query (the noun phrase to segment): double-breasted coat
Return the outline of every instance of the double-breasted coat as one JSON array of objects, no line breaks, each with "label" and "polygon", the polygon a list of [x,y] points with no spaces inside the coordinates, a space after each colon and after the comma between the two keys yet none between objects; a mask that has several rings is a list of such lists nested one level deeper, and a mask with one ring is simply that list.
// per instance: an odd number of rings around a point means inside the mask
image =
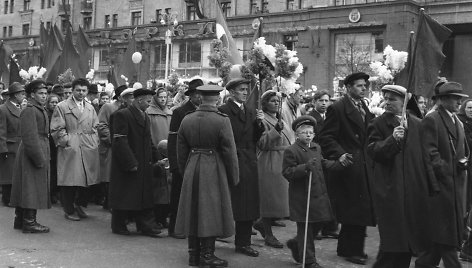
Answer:
[{"label": "double-breasted coat", "polygon": [[216,107],[207,105],[200,105],[195,112],[188,114],[183,120],[178,133],[178,161],[180,171],[183,175],[183,182],[177,216],[175,232],[189,236],[206,237],[231,237],[234,233],[234,222],[229,185],[237,185],[239,181],[238,161],[236,147],[230,121],[226,115],[218,111]]},{"label": "double-breasted coat", "polygon": [[[334,219],[333,213],[325,181],[323,168],[332,169],[340,168],[340,164],[335,161],[323,159],[321,153],[321,149],[317,143],[311,143],[309,147],[297,140],[297,141],[286,149],[284,153],[283,164],[283,175],[289,182],[289,196],[290,220],[297,222],[305,222],[306,217],[309,177],[310,171],[312,174],[311,190],[309,198],[310,199],[309,222],[328,222]],[[314,158],[317,160],[314,167],[309,167],[307,164],[309,160]]]},{"label": "double-breasted coat", "polygon": [[21,110],[14,105],[11,101],[6,101],[4,104],[0,105],[0,154],[7,153],[7,159],[0,158],[0,185],[8,185],[12,183],[12,177],[15,159],[17,153],[21,138],[20,137],[20,116]]},{"label": "double-breasted coat", "polygon": [[335,208],[337,219],[340,223],[347,224],[365,226],[371,226],[375,225],[375,220],[372,199],[372,165],[370,157],[367,154],[367,125],[374,117],[366,105],[362,101],[362,107],[366,114],[363,121],[360,111],[354,105],[348,95],[346,95],[328,107],[323,129],[320,131],[319,141],[324,157],[331,160],[336,160],[345,153],[350,153],[353,157],[353,164],[340,171],[330,171],[328,176],[332,183],[336,207]]},{"label": "double-breasted coat", "polygon": [[458,168],[458,161],[466,156],[466,143],[464,131],[462,124],[456,117],[455,124],[443,106],[439,106],[439,109],[427,115],[421,122],[421,131],[422,147],[427,171],[429,191],[431,195],[428,200],[429,210],[430,215],[429,222],[431,230],[430,237],[433,242],[445,245],[460,247],[462,240],[463,220],[465,205],[466,172]]},{"label": "double-breasted coat", "polygon": [[[154,204],[153,200],[152,179],[152,168],[153,152],[151,138],[150,121],[148,116],[133,105],[119,110],[114,113],[112,119],[112,127],[111,134],[113,138],[112,145],[112,156],[111,179],[109,186],[109,205],[111,209],[128,210],[142,210],[152,208]],[[137,167],[137,171],[130,171],[133,167]]]},{"label": "double-breasted coat", "polygon": [[412,251],[418,253],[426,250],[428,241],[428,228],[429,224],[427,211],[428,191],[421,146],[420,125],[421,120],[413,116],[408,116],[405,138],[399,143],[392,137],[393,129],[401,124],[399,120],[393,113],[385,113],[373,120],[368,129],[368,154],[374,160],[373,193],[374,207],[380,235],[380,250],[387,252],[407,252]]},{"label": "double-breasted coat", "polygon": [[272,218],[283,218],[289,216],[288,195],[288,181],[282,176],[282,167],[284,150],[295,140],[293,131],[289,125],[283,120],[284,128],[280,133],[275,128],[278,119],[268,113],[264,113],[265,117],[263,121],[264,127],[264,131],[257,144],[259,185],[260,205],[260,211],[261,217]]},{"label": "double-breasted coat", "polygon": [[239,167],[239,184],[235,186],[230,186],[231,190],[231,195],[233,214],[235,221],[249,221],[259,218],[259,192],[258,173],[253,171],[257,170],[257,164],[256,145],[264,130],[263,123],[256,120],[256,111],[250,108],[244,104],[244,111],[231,99],[227,103],[219,107],[219,110],[227,115],[230,120],[236,145]]},{"label": "double-breasted coat", "polygon": [[10,204],[14,207],[18,207],[32,209],[45,209],[51,207],[50,194],[50,161],[49,134],[49,121],[47,113],[42,105],[33,99],[30,99],[26,107],[21,113],[20,120],[21,136],[21,140],[14,166],[12,189]]},{"label": "double-breasted coat", "polygon": [[100,170],[99,180],[102,182],[110,182],[111,164],[111,160],[112,156],[111,151],[111,144],[110,129],[111,115],[121,107],[121,103],[117,101],[111,103],[107,103],[103,105],[98,114],[98,118],[99,122],[97,125],[97,129],[100,141],[99,144]]},{"label": "double-breasted coat", "polygon": [[51,120],[51,133],[58,147],[57,158],[58,182],[58,186],[86,186],[98,183],[99,173],[99,150],[98,152],[99,139],[97,131],[98,118],[94,108],[90,103],[84,101],[84,108],[82,113],[72,97],[59,103],[56,107]]}]

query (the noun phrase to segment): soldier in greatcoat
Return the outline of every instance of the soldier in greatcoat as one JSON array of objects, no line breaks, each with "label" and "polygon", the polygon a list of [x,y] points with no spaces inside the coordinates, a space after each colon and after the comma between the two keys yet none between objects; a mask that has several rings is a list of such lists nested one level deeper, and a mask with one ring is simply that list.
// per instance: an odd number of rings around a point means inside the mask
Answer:
[{"label": "soldier in greatcoat", "polygon": [[113,233],[123,235],[129,235],[130,233],[126,225],[126,221],[130,215],[135,217],[137,230],[143,235],[153,237],[158,237],[160,231],[155,229],[155,222],[152,210],[153,206],[152,171],[153,152],[152,147],[150,124],[150,119],[144,111],[147,109],[151,102],[153,91],[144,89],[138,89],[133,92],[134,100],[132,104],[126,108],[120,109],[113,114],[111,135],[112,139],[112,155],[111,178],[109,186],[109,206],[112,210],[112,218],[111,227]]},{"label": "soldier in greatcoat", "polygon": [[204,267],[227,267],[228,262],[218,258],[214,255],[216,237],[226,238],[234,235],[234,223],[229,186],[238,185],[239,177],[237,152],[230,121],[226,115],[218,111],[216,105],[219,99],[219,92],[224,88],[214,85],[208,85],[196,88],[202,93],[202,103],[195,112],[188,114],[183,120],[178,133],[178,158],[179,168],[184,177],[182,188],[175,230],[176,233],[188,236],[189,250],[189,265]]},{"label": "soldier in greatcoat", "polygon": [[2,201],[5,206],[9,206],[12,183],[12,176],[15,158],[21,138],[20,137],[20,117],[21,107],[20,105],[26,96],[24,87],[20,83],[14,82],[8,89],[9,99],[4,104],[0,105],[0,184],[2,187]]},{"label": "soldier in greatcoat", "polygon": [[87,187],[97,183],[99,174],[99,153],[98,151],[99,139],[97,131],[98,117],[92,105],[84,100],[87,94],[89,82],[86,79],[80,78],[73,81],[72,86],[73,92],[71,97],[61,102],[57,105],[52,117],[50,126],[52,135],[58,148],[57,156],[58,186],[61,186],[61,201],[65,214],[65,218],[69,220],[77,221],[88,216],[83,209],[87,204]]}]

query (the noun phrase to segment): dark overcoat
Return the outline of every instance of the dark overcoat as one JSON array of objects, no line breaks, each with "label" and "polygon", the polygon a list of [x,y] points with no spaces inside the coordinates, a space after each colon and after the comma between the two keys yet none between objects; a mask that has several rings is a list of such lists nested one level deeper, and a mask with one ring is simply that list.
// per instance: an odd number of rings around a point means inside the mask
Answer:
[{"label": "dark overcoat", "polygon": [[49,136],[49,119],[44,107],[32,98],[28,103],[26,108],[21,113],[20,120],[21,136],[21,140],[14,166],[11,198],[10,202],[11,206],[32,209],[45,209],[51,207],[50,194],[50,159]]},{"label": "dark overcoat", "polygon": [[187,115],[182,122],[178,134],[178,159],[180,172],[183,176],[183,182],[177,216],[175,232],[179,234],[190,235],[200,237],[228,237],[234,235],[234,222],[229,185],[235,185],[239,182],[238,159],[230,121],[226,115],[218,111],[216,107],[205,105],[200,105],[195,112]]},{"label": "dark overcoat", "polygon": [[405,139],[401,142],[397,142],[392,135],[394,128],[400,125],[398,118],[391,113],[385,113],[373,120],[368,129],[369,138],[368,153],[374,162],[373,193],[374,207],[380,235],[380,250],[387,252],[408,252],[412,250],[417,253],[424,251],[427,247],[429,223],[427,219],[427,211],[428,193],[424,161],[422,156],[420,130],[420,119],[410,115],[407,120],[407,128]]},{"label": "dark overcoat", "polygon": [[174,173],[178,173],[179,171],[178,163],[177,158],[177,133],[183,119],[186,115],[188,113],[195,111],[197,107],[190,101],[187,102],[173,111],[169,127],[168,144],[168,155],[169,161],[170,171]]},{"label": "dark overcoat", "polygon": [[336,160],[345,153],[349,153],[353,155],[353,164],[346,168],[340,171],[329,172],[329,178],[332,182],[335,202],[335,210],[338,221],[344,224],[348,224],[366,226],[371,226],[375,225],[375,219],[373,209],[371,190],[372,163],[370,158],[367,154],[367,125],[374,117],[366,105],[362,103],[363,108],[366,113],[364,121],[359,111],[354,105],[347,95],[346,95],[328,107],[323,129],[321,130],[319,141],[324,157],[331,160]]},{"label": "dark overcoat", "polygon": [[[113,137],[112,144],[112,154],[111,177],[109,188],[109,204],[111,209],[130,210],[140,210],[152,208],[154,204],[153,200],[152,181],[152,147],[149,117],[132,105],[119,110],[113,113],[111,136]],[[133,167],[137,167],[137,171],[130,171]]]},{"label": "dark overcoat", "polygon": [[249,221],[259,218],[259,187],[258,178],[257,167],[256,145],[264,130],[264,126],[256,120],[256,111],[244,105],[244,111],[231,99],[227,103],[219,107],[219,110],[227,115],[230,120],[236,145],[239,167],[239,184],[231,187],[231,195],[233,214],[235,221]]},{"label": "dark overcoat", "polygon": [[8,184],[12,184],[12,176],[15,159],[17,153],[21,138],[20,137],[20,116],[21,110],[11,103],[11,101],[6,101],[4,104],[0,105],[0,154],[4,153],[8,153],[7,158],[0,158],[0,185]]},{"label": "dark overcoat", "polygon": [[[328,193],[324,176],[323,167],[334,169],[336,164],[340,168],[340,164],[335,161],[322,159],[321,150],[318,144],[313,143],[308,147],[297,140],[294,144],[290,146],[284,151],[283,166],[283,175],[289,182],[289,197],[290,219],[296,222],[305,222],[307,202],[309,177],[309,172],[312,171],[312,178],[310,198],[309,222],[328,222],[334,219],[333,213]],[[317,159],[315,167],[307,167],[308,161],[313,158]]]},{"label": "dark overcoat", "polygon": [[99,122],[97,125],[97,130],[100,141],[98,146],[100,162],[100,171],[99,180],[102,182],[110,182],[111,164],[112,155],[111,152],[111,144],[110,129],[111,115],[121,107],[120,102],[116,102],[111,103],[107,103],[102,106],[98,114],[98,118]]},{"label": "dark overcoat", "polygon": [[314,141],[318,143],[319,141],[319,135],[324,125],[324,121],[325,121],[319,112],[315,109],[313,109],[310,113],[309,115],[316,119],[317,124],[314,130],[315,134],[315,136]]},{"label": "dark overcoat", "polygon": [[432,195],[428,201],[430,208],[430,214],[429,221],[431,228],[431,232],[430,236],[433,242],[446,245],[460,247],[462,241],[463,219],[465,206],[466,172],[457,168],[457,161],[466,156],[466,141],[463,127],[461,121],[456,119],[456,125],[452,120],[444,108],[441,105],[437,110],[427,115],[421,122],[421,131],[422,145],[426,166],[429,190]]}]

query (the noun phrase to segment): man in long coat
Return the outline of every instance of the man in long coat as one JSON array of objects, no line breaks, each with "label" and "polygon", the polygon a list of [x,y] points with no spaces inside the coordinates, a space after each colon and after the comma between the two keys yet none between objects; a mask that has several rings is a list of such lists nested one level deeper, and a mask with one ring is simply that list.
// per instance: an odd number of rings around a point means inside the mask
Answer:
[{"label": "man in long coat", "polygon": [[436,99],[438,99],[438,109],[425,117],[421,123],[421,134],[423,153],[425,159],[429,190],[431,196],[428,200],[429,209],[430,237],[433,245],[422,255],[416,260],[416,267],[420,268],[425,267],[437,266],[442,258],[445,268],[461,267],[456,251],[462,244],[463,220],[465,205],[464,190],[467,184],[466,177],[467,162],[470,155],[466,142],[463,125],[454,113],[458,113],[462,97],[467,97],[463,92],[461,84],[454,82],[446,82],[437,89]]},{"label": "man in long coat", "polygon": [[176,233],[188,236],[189,254],[189,265],[204,267],[228,267],[227,261],[217,258],[214,254],[216,237],[226,238],[234,235],[234,223],[229,185],[237,185],[239,179],[238,162],[235,143],[232,133],[231,123],[226,115],[218,111],[216,104],[219,99],[219,92],[223,89],[215,85],[197,87],[202,95],[202,103],[195,112],[187,115],[184,119],[178,132],[178,159],[179,169],[184,178],[181,194],[175,230]]},{"label": "man in long coat", "polygon": [[345,78],[344,83],[347,89],[347,94],[328,108],[324,127],[321,131],[319,139],[324,157],[331,160],[338,159],[345,168],[340,171],[330,172],[329,177],[332,181],[335,194],[337,220],[342,224],[338,241],[337,254],[349,261],[358,264],[366,264],[367,256],[364,252],[364,247],[366,232],[366,227],[375,225],[371,191],[371,161],[367,154],[367,128],[368,124],[374,116],[362,100],[367,90],[368,75],[364,73],[354,73]]},{"label": "man in long coat", "polygon": [[9,99],[4,104],[0,105],[0,184],[2,187],[2,201],[5,206],[9,206],[12,183],[12,177],[15,159],[21,139],[20,132],[20,120],[21,104],[26,96],[24,87],[19,82],[15,82],[11,84],[8,90]]},{"label": "man in long coat", "polygon": [[61,193],[62,203],[66,219],[76,221],[88,217],[82,207],[87,206],[87,187],[97,183],[99,174],[99,154],[98,150],[99,140],[97,130],[98,118],[94,108],[91,104],[85,101],[89,84],[86,79],[80,78],[73,81],[72,86],[73,92],[71,97],[59,103],[56,107],[51,119],[50,127],[52,135],[58,148],[57,161],[58,179],[58,186],[61,186]]},{"label": "man in long coat", "polygon": [[186,238],[175,234],[174,230],[182,185],[183,177],[179,170],[177,158],[177,133],[183,119],[186,115],[188,113],[196,110],[201,101],[200,93],[197,92],[196,87],[203,85],[203,81],[200,79],[194,79],[189,82],[188,88],[184,94],[189,97],[188,101],[185,104],[174,110],[170,122],[168,140],[168,154],[170,170],[172,174],[171,194],[170,201],[170,218],[168,230],[171,237],[178,238]]},{"label": "man in long coat", "polygon": [[135,98],[132,104],[128,107],[117,111],[113,114],[112,123],[112,160],[111,179],[109,187],[109,205],[112,210],[112,218],[111,227],[113,233],[123,235],[129,235],[130,233],[126,226],[126,220],[131,213],[135,216],[137,230],[146,236],[157,237],[160,231],[154,229],[155,223],[152,211],[153,203],[152,178],[152,168],[151,163],[153,158],[152,153],[150,123],[149,116],[144,112],[151,102],[153,91],[144,89],[139,89],[132,92]]},{"label": "man in long coat", "polygon": [[257,168],[256,144],[265,129],[262,123],[264,116],[262,111],[256,111],[243,103],[246,101],[249,85],[249,81],[241,78],[236,78],[229,81],[225,88],[230,91],[231,97],[227,103],[219,107],[219,110],[227,115],[230,120],[238,154],[239,172],[239,184],[235,186],[231,187],[231,194],[233,213],[236,228],[235,241],[236,251],[246,255],[256,257],[260,253],[250,247],[253,221],[259,218],[259,196],[258,173],[254,172]]},{"label": "man in long coat", "polygon": [[428,241],[427,201],[428,193],[425,169],[417,167],[424,167],[424,161],[422,155],[420,131],[420,119],[408,114],[406,123],[402,126],[402,108],[407,90],[401,86],[393,85],[387,85],[382,88],[385,101],[385,113],[373,120],[368,129],[368,152],[374,163],[373,197],[380,236],[380,245],[377,260],[373,267],[378,268],[386,267],[405,268],[410,267],[410,261],[413,253],[419,253],[426,250]]}]

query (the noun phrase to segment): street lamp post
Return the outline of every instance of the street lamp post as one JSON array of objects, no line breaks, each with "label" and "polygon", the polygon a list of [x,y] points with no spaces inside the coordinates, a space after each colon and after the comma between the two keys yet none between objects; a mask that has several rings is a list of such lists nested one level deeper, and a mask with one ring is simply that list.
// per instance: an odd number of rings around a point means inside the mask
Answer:
[{"label": "street lamp post", "polygon": [[165,78],[166,82],[168,80],[169,64],[170,51],[172,43],[171,37],[172,35],[172,33],[170,29],[167,29],[165,36],[166,51],[165,68]]},{"label": "street lamp post", "polygon": [[170,14],[166,13],[164,14],[163,14],[160,21],[161,25],[166,26],[167,26],[167,29],[165,33],[166,54],[165,67],[165,80],[167,83],[169,73],[170,63],[170,55],[172,47],[172,40],[173,32],[170,27],[174,27],[178,25],[177,16],[176,14]]}]

